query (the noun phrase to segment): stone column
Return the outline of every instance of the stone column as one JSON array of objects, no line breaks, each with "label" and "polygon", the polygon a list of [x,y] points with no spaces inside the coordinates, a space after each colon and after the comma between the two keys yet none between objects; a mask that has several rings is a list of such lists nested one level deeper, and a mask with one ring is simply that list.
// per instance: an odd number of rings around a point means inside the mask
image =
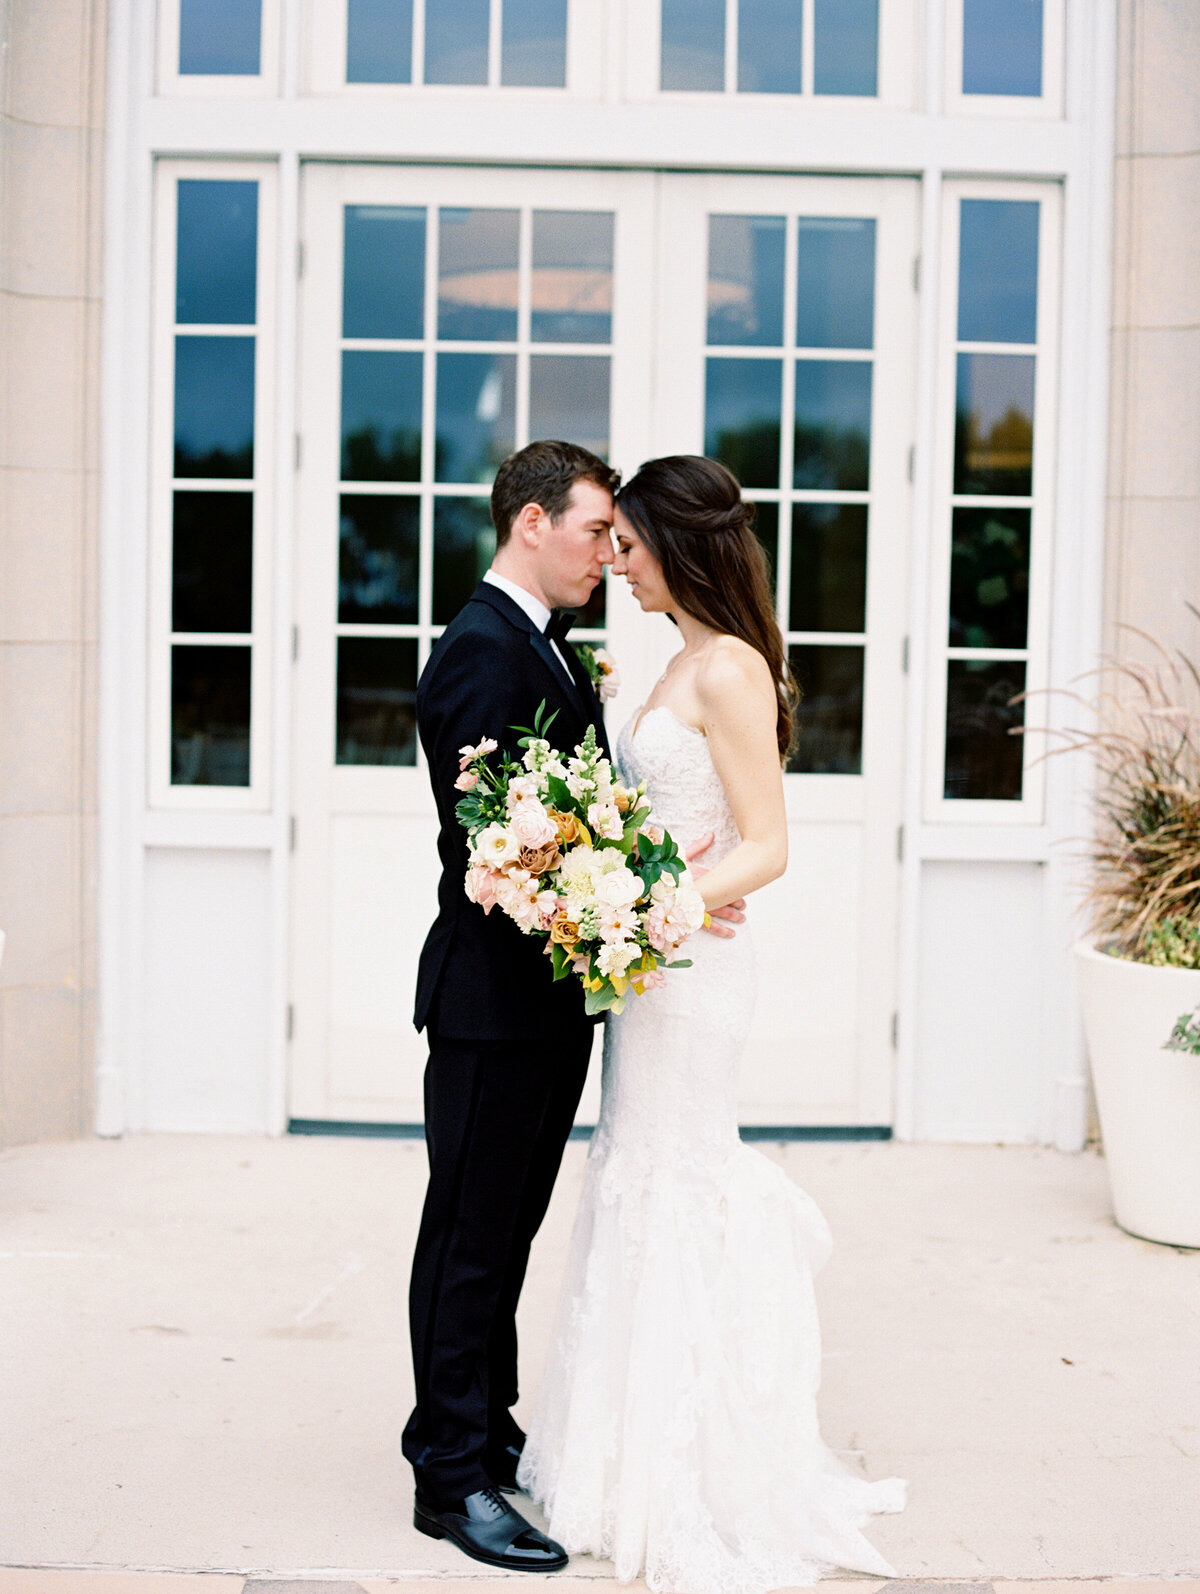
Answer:
[{"label": "stone column", "polygon": [[104,0],[0,0],[0,924],[8,941],[0,972],[0,1144],[82,1135],[90,1129],[94,1054],[96,555],[104,19]]}]

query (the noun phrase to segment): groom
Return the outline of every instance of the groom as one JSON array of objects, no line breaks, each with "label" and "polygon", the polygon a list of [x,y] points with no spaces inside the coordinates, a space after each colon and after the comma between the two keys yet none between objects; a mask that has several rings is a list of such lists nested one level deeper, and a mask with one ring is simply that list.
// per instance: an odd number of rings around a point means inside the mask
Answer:
[{"label": "groom", "polygon": [[434,647],[418,686],[416,714],[440,821],[439,910],[420,958],[414,1023],[429,1039],[424,1101],[430,1177],[412,1268],[410,1317],[417,1403],[403,1435],[403,1450],[416,1474],[415,1527],[435,1538],[450,1537],[469,1557],[506,1569],[551,1572],[567,1564],[566,1551],[526,1523],[498,1491],[513,1492],[524,1436],[510,1413],[518,1394],[515,1313],[533,1238],[544,1216],[583,1086],[594,1033],[578,980],[553,982],[542,938],[526,936],[500,911],[486,915],[464,895],[467,839],[455,816],[460,749],[491,736],[510,752],[543,703],[557,714],[549,733],[553,745],[570,752],[592,724],[607,753],[602,712],[587,672],[565,638],[572,610],[583,606],[614,556],[610,534],[618,473],[581,446],[540,440],[504,460],[490,497],[498,547],[492,567]]}]

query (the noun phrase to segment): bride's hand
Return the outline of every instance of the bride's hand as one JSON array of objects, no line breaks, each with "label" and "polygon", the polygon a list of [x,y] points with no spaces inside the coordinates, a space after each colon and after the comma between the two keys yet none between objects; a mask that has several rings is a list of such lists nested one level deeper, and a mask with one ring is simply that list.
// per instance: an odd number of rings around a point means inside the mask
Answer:
[{"label": "bride's hand", "polygon": [[[730,925],[745,923],[745,898],[739,898],[727,905],[711,910],[710,921],[705,927],[708,932],[720,938],[733,938],[737,933]],[[714,840],[714,833],[710,832],[686,848],[683,854],[693,877],[697,881],[709,871],[705,866],[695,864],[694,860],[711,846]]]}]

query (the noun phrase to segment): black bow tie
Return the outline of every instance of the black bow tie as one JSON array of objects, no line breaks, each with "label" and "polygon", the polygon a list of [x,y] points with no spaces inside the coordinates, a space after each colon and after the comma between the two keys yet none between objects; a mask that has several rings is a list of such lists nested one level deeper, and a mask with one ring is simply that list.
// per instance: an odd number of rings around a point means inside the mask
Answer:
[{"label": "black bow tie", "polygon": [[552,643],[560,643],[564,641],[577,618],[576,611],[568,609],[556,609],[551,611],[550,618],[545,628],[544,634],[547,640]]}]

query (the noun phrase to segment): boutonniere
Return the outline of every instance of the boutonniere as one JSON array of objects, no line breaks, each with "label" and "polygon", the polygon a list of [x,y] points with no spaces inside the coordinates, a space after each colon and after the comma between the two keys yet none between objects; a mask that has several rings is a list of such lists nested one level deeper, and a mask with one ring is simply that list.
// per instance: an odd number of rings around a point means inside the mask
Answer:
[{"label": "boutonniere", "polygon": [[613,656],[605,648],[595,648],[585,642],[573,643],[576,653],[586,669],[599,700],[604,703],[615,697],[619,689],[620,679]]}]

